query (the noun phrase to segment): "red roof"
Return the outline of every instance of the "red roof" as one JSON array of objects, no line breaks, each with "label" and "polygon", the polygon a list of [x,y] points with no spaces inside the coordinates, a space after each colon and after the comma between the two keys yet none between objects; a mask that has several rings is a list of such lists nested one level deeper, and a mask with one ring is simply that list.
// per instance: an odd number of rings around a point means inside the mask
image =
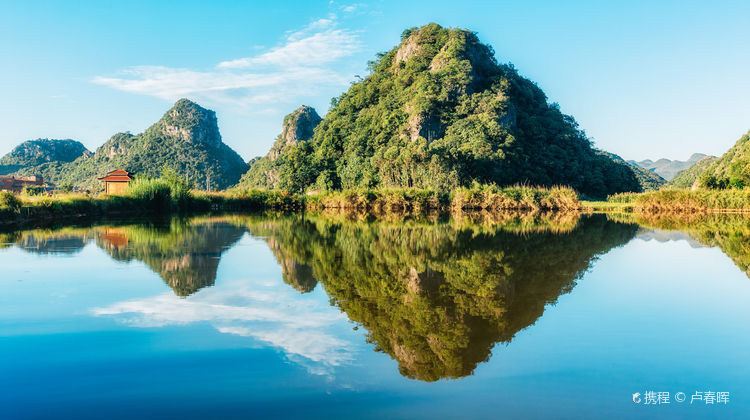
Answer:
[{"label": "red roof", "polygon": [[99,178],[99,180],[107,182],[129,182],[133,180],[131,173],[125,170],[115,170],[108,173],[106,177]]},{"label": "red roof", "polygon": [[127,176],[116,176],[108,175],[108,176],[101,178],[99,178],[99,180],[107,182],[129,182],[133,180],[131,177]]},{"label": "red roof", "polygon": [[115,170],[110,172],[106,175],[122,175],[129,176],[131,175],[128,171],[124,170]]}]

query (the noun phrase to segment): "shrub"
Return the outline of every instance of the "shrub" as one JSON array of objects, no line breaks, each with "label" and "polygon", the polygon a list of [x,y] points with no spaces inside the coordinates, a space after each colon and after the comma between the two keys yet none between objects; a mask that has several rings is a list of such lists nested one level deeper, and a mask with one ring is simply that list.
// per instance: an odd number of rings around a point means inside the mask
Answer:
[{"label": "shrub", "polygon": [[12,193],[5,191],[0,191],[0,210],[10,211],[11,212],[18,213],[22,206],[22,202],[17,196]]},{"label": "shrub", "polygon": [[45,193],[45,189],[41,186],[35,185],[31,185],[33,186],[28,186],[24,187],[23,191],[23,195],[30,196],[37,196],[42,195]]}]

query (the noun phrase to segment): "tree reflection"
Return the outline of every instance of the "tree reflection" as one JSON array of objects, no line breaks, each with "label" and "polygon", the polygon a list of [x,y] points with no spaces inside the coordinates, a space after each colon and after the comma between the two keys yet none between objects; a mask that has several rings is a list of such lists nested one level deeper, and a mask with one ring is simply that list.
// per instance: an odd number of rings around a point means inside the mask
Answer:
[{"label": "tree reflection", "polygon": [[547,304],[555,302],[561,294],[569,292],[596,256],[629,241],[637,231],[637,226],[612,222],[599,215],[574,221],[539,220],[536,225],[517,218],[493,225],[438,220],[404,221],[340,220],[322,217],[282,217],[275,219],[248,219],[244,222],[252,234],[266,238],[282,266],[296,264],[312,268],[309,278],[317,279],[335,304],[351,319],[367,329],[369,342],[398,361],[400,372],[407,377],[428,381],[471,375],[478,363],[487,360],[495,342],[510,342],[518,331],[536,322]]},{"label": "tree reflection", "polygon": [[4,234],[3,238],[6,243],[11,242],[29,252],[38,253],[77,253],[89,242],[93,241],[114,259],[121,262],[141,261],[158,274],[177,296],[187,296],[204,287],[214,285],[216,278],[218,265],[223,252],[237,242],[245,232],[244,228],[226,222],[221,219],[204,218],[190,220],[178,219],[162,224],[107,225],[79,228],[67,228],[56,230],[35,230]]}]

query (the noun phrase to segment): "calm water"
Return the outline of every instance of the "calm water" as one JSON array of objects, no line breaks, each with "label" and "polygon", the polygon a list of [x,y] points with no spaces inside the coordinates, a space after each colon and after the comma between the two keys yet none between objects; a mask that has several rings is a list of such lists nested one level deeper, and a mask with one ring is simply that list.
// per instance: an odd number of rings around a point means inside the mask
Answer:
[{"label": "calm water", "polygon": [[[114,223],[100,226],[0,233],[0,418],[266,417],[283,418],[634,418],[744,418],[750,410],[750,277],[750,219],[726,216],[700,220],[611,220],[604,216],[486,216],[380,220],[339,216],[230,216],[174,220],[164,223]],[[696,392],[729,392],[729,403],[690,402]],[[646,405],[647,391],[668,392],[670,404]],[[678,391],[686,393],[686,402],[675,401]],[[633,403],[634,393],[641,393],[641,404]]]}]

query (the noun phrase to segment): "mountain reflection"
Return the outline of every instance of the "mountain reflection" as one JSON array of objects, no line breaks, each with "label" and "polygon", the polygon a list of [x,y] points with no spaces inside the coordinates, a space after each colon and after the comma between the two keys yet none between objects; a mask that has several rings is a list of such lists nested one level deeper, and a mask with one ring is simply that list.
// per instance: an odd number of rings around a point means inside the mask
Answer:
[{"label": "mountain reflection", "polygon": [[[471,213],[448,216],[432,215],[410,218],[343,213],[322,215],[284,215],[230,216],[180,219],[160,224],[108,225],[52,231],[36,230],[0,235],[0,242],[17,246],[32,253],[78,253],[91,242],[119,262],[140,261],[159,275],[178,297],[188,296],[216,282],[218,264],[223,252],[237,243],[246,232],[265,242],[281,267],[282,280],[301,294],[313,291],[319,283],[341,313],[366,330],[368,343],[397,361],[402,376],[427,381],[471,375],[478,364],[489,359],[494,344],[511,342],[517,332],[537,322],[547,306],[572,289],[596,257],[631,240],[640,229],[637,224],[616,222],[600,215],[582,217],[578,214],[506,214]],[[272,301],[256,299],[263,294],[242,283],[232,283],[178,302],[164,296],[112,305],[94,312],[100,315],[127,315],[137,317],[139,325],[163,325],[204,319],[216,323],[219,331],[256,337],[309,360],[327,360],[328,366],[336,366],[346,359],[332,339],[316,340],[307,336],[329,336],[300,329],[300,319],[285,319],[276,306],[258,310]],[[306,303],[287,298],[294,310],[301,311]],[[307,318],[326,319],[318,309],[310,310]],[[274,332],[268,329],[272,321],[285,327]],[[180,319],[185,309],[194,318]],[[314,352],[303,343],[317,343]],[[308,337],[289,342],[289,337]],[[264,322],[262,329],[252,322]]]},{"label": "mountain reflection", "polygon": [[66,228],[59,230],[37,230],[11,233],[0,236],[3,243],[12,243],[28,252],[43,254],[56,253],[66,253],[70,254],[80,252],[88,242],[93,241],[114,259],[122,262],[141,261],[160,276],[177,296],[187,296],[194,293],[201,288],[214,285],[221,254],[237,242],[245,232],[244,228],[224,222],[220,219],[205,218],[191,220],[177,219],[165,224],[109,225],[80,228]]},{"label": "mountain reflection", "polygon": [[462,223],[458,221],[385,222],[340,220],[318,217],[284,217],[276,219],[246,219],[246,226],[253,235],[264,237],[283,267],[307,267],[304,271],[287,270],[285,281],[299,289],[298,285],[320,282],[331,299],[348,317],[368,331],[368,341],[397,361],[401,373],[408,377],[427,381],[471,375],[478,363],[487,360],[495,343],[510,341],[518,331],[535,323],[547,304],[555,302],[561,294],[569,292],[595,257],[632,239],[639,228],[635,225],[614,223],[601,216],[588,217],[578,221],[577,216],[572,220],[510,218],[499,224]]},{"label": "mountain reflection", "polygon": [[735,263],[746,275],[750,278],[750,215],[742,214],[638,214],[629,216],[611,217],[609,218],[637,224],[645,228],[658,229],[670,232],[680,232],[687,235],[691,239],[701,245],[711,247],[717,247]]}]

